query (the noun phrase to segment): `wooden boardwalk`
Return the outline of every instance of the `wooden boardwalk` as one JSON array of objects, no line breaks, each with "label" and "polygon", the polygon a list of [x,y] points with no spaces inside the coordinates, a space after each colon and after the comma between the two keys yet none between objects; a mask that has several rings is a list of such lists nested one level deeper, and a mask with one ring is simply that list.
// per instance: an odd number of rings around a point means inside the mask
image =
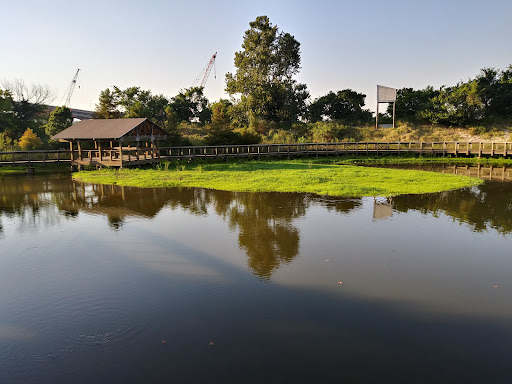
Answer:
[{"label": "wooden boardwalk", "polygon": [[411,154],[441,156],[508,157],[512,155],[512,142],[462,142],[458,141],[448,142],[355,142],[321,143],[267,144],[241,145],[168,147],[131,147],[95,149],[84,149],[79,152],[67,150],[24,151],[0,152],[0,165],[23,165],[56,163],[65,162],[80,166],[97,166],[123,167],[157,163],[163,160],[231,159],[247,158],[251,159],[273,157],[282,158],[317,156],[360,155],[390,155]]},{"label": "wooden boardwalk", "polygon": [[416,142],[355,142],[321,143],[268,144],[180,147],[160,147],[160,156],[164,159],[202,159],[215,158],[220,159],[243,158],[280,157],[334,156],[347,154],[354,155],[378,155],[401,154],[436,155],[441,156],[452,155],[457,156],[462,155],[476,157],[506,157],[512,155],[512,142]]}]

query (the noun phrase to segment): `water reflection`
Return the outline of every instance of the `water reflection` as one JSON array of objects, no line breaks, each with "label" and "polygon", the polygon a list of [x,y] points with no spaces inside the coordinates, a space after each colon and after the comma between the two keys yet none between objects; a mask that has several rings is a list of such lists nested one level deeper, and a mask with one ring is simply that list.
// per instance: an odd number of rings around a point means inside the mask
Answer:
[{"label": "water reflection", "polygon": [[[184,210],[198,216],[206,216],[213,213],[222,218],[232,231],[238,231],[238,246],[247,254],[247,263],[252,272],[263,280],[268,279],[281,265],[290,263],[298,255],[300,246],[300,232],[293,222],[305,215],[311,204],[319,204],[329,211],[345,214],[361,206],[363,200],[320,197],[304,194],[266,193],[238,193],[212,190],[179,188],[171,189],[160,188],[144,189],[116,186],[90,185],[72,181],[66,174],[49,177],[16,177],[4,178],[0,184],[0,236],[5,236],[1,217],[18,217],[19,230],[31,230],[40,226],[49,227],[63,220],[74,220],[81,212],[105,216],[111,229],[117,231],[122,229],[127,217],[153,218],[165,207]],[[393,210],[401,212],[415,210],[436,215],[442,212],[462,222],[469,224],[474,230],[480,232],[492,227],[504,235],[512,231],[512,203],[512,183],[489,183],[469,189],[424,195],[399,196],[392,200],[374,200],[373,217],[368,217],[368,221],[391,217]]]},{"label": "water reflection", "polygon": [[392,216],[392,198],[374,198],[373,211],[373,219],[375,220],[384,219],[388,218]]},{"label": "water reflection", "polygon": [[[421,196],[395,197],[391,206],[384,200],[327,198],[302,194],[259,194],[223,192],[200,189],[137,189],[73,183],[70,179],[25,177],[0,181],[0,223],[4,232],[0,242],[0,377],[8,383],[71,382],[233,382],[243,376],[242,382],[406,382],[507,382],[512,341],[511,277],[512,263],[508,253],[510,238],[492,230],[482,235],[457,222],[469,223],[479,230],[497,228],[508,234],[512,183],[488,184],[473,189]],[[380,220],[379,208],[392,209],[393,218]],[[57,223],[53,228],[43,225],[47,221]]]},{"label": "water reflection", "polygon": [[42,225],[49,227],[59,223],[62,216],[69,218],[73,216],[63,214],[55,207],[55,203],[66,197],[72,190],[73,185],[69,179],[69,175],[55,175],[50,178],[45,177],[19,176],[13,176],[0,179],[0,236],[3,231],[1,221],[2,216],[9,218],[18,218],[19,222],[19,229],[29,228],[36,229]]},{"label": "water reflection", "polygon": [[437,215],[441,212],[459,221],[470,225],[474,231],[481,232],[492,228],[504,235],[512,232],[512,183],[489,182],[480,186],[456,191],[450,191],[432,194],[399,196],[394,198],[393,209],[402,212],[407,212],[410,210],[417,210],[423,213],[430,213]]}]

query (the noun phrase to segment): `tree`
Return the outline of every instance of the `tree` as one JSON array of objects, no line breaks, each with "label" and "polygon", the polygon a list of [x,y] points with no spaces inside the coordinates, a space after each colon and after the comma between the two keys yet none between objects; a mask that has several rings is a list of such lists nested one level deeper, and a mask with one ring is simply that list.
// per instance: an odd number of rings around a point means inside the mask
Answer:
[{"label": "tree", "polygon": [[49,117],[47,123],[43,125],[46,134],[50,138],[56,134],[67,128],[71,126],[73,122],[73,118],[72,113],[70,109],[64,106],[55,108],[51,113]]},{"label": "tree", "polygon": [[7,91],[12,99],[13,129],[13,138],[18,138],[27,127],[37,130],[46,119],[46,115],[45,110],[54,98],[52,91],[46,86],[38,84],[34,84],[27,86],[23,80],[17,79],[13,81],[4,81],[2,85],[5,91]]},{"label": "tree", "polygon": [[119,105],[124,108],[124,118],[130,118],[143,117],[149,119],[158,125],[163,126],[166,119],[166,115],[165,110],[169,103],[169,101],[162,95],[154,95],[148,90],[143,90],[139,87],[130,87],[122,91],[118,87],[113,87],[119,96]]},{"label": "tree", "polygon": [[0,132],[5,136],[2,136],[2,143],[8,138],[12,139],[15,138],[15,128],[13,109],[13,102],[12,97],[9,91],[5,91],[0,88]]},{"label": "tree", "polygon": [[211,116],[211,124],[210,124],[213,129],[225,129],[230,127],[231,120],[230,117],[230,108],[232,107],[232,103],[228,100],[224,99],[220,99],[220,100],[212,104],[210,109],[212,113]]},{"label": "tree", "polygon": [[202,87],[192,87],[181,91],[174,97],[170,100],[170,106],[176,115],[179,122],[185,121],[186,122],[195,122],[203,125],[211,120],[211,111],[208,106],[209,104],[208,99],[204,96]]},{"label": "tree", "polygon": [[261,118],[265,121],[289,125],[297,120],[304,113],[306,108],[305,101],[309,96],[305,85],[297,83],[293,78],[300,70],[300,44],[293,36],[287,33],[279,32],[278,27],[272,25],[267,16],[260,16],[250,23],[250,29],[245,32],[241,51],[235,53],[234,65],[237,69],[236,74],[226,73],[226,90],[230,95],[241,94],[240,105],[245,111],[251,124]]},{"label": "tree", "polygon": [[[425,115],[427,111],[431,111],[433,108],[432,100],[439,95],[439,91],[434,90],[432,86],[428,86],[422,90],[414,90],[411,88],[403,88],[397,90],[397,96],[395,104],[395,113],[397,118],[400,119],[412,121],[416,121],[426,120]],[[387,111],[389,115],[392,115],[393,110],[393,106],[390,104]]]},{"label": "tree", "polygon": [[36,133],[34,133],[32,129],[28,128],[23,134],[20,139],[19,142],[19,146],[24,150],[33,150],[40,146],[41,146],[42,143],[40,138],[38,137]]},{"label": "tree", "polygon": [[485,108],[484,115],[488,118],[502,117],[511,118],[512,116],[512,64],[507,70],[499,71],[493,68],[485,68],[481,70],[480,74],[475,78],[478,85],[478,94]]},{"label": "tree", "polygon": [[113,91],[108,88],[100,92],[99,100],[99,104],[96,104],[95,114],[94,117],[101,119],[113,119],[121,117],[121,113],[119,110],[119,95]]},{"label": "tree", "polygon": [[345,89],[336,93],[332,92],[315,100],[308,108],[308,117],[311,122],[316,122],[326,120],[335,120],[346,124],[367,123],[373,118],[369,111],[364,109],[366,95],[357,92],[350,89]]},{"label": "tree", "polygon": [[441,88],[439,94],[431,99],[432,104],[432,108],[426,111],[421,115],[428,118],[433,123],[439,123],[448,125],[465,126],[478,122],[483,116],[485,106],[478,94],[478,83],[474,80],[464,83],[463,81],[452,87]]}]

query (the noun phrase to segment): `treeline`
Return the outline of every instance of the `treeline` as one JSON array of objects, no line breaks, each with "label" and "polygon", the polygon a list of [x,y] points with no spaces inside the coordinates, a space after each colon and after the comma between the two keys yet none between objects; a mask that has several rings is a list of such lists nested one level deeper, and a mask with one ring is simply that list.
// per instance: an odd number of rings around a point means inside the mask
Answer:
[{"label": "treeline", "polygon": [[[498,70],[491,68],[483,68],[476,77],[465,82],[461,82],[451,87],[443,86],[437,90],[429,86],[422,90],[415,90],[411,88],[402,88],[397,91],[396,109],[395,113],[398,119],[408,122],[438,124],[449,126],[465,127],[479,125],[490,125],[502,122],[512,124],[512,64],[505,70]],[[392,107],[388,106],[388,113],[392,113]]]}]

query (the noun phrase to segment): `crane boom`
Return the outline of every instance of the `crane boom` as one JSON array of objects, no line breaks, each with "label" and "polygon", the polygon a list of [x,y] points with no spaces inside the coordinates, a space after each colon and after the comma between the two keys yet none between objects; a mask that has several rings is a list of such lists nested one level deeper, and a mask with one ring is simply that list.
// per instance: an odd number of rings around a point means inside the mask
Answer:
[{"label": "crane boom", "polygon": [[205,85],[208,79],[210,73],[215,63],[216,55],[217,57],[217,52],[215,52],[211,58],[207,65],[201,72],[194,82],[192,86],[195,86],[202,76],[202,80],[200,84],[200,87],[204,88]]},{"label": "crane boom", "polygon": [[78,76],[80,69],[77,69],[77,71],[69,87],[68,86],[68,91],[66,99],[64,105],[69,108],[70,104],[70,102],[78,77]]},{"label": "crane boom", "polygon": [[215,62],[217,51],[212,57],[209,62],[206,69],[205,74],[203,78],[201,83],[201,87],[204,88],[212,68]]}]

